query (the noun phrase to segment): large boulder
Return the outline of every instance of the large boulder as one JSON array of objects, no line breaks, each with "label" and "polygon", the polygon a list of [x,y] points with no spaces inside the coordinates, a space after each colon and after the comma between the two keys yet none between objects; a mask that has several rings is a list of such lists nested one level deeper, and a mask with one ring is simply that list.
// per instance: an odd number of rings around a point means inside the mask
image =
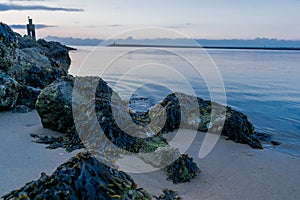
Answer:
[{"label": "large boulder", "polygon": [[13,108],[16,104],[18,96],[19,92],[18,94],[19,85],[16,81],[2,71],[0,69],[0,111],[3,110],[5,110]]},{"label": "large boulder", "polygon": [[72,91],[74,82],[74,78],[70,76],[67,77],[59,78],[51,84],[44,88],[38,97],[36,104],[36,109],[40,115],[43,126],[46,128],[64,133],[71,127],[73,126],[72,107]]}]

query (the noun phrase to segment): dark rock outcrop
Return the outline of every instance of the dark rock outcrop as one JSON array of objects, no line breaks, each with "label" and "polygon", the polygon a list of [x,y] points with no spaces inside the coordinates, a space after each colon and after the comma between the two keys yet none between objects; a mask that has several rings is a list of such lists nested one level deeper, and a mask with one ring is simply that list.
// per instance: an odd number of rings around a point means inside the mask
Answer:
[{"label": "dark rock outcrop", "polygon": [[16,81],[2,71],[0,69],[0,111],[3,110],[7,110],[13,108],[16,104],[18,96],[19,92],[18,94],[19,85]]},{"label": "dark rock outcrop", "polygon": [[29,108],[34,108],[35,103],[39,90],[50,84],[58,78],[63,76],[67,76],[69,67],[71,62],[68,52],[73,49],[56,42],[48,42],[41,39],[36,42],[26,35],[22,37],[19,33],[14,33],[10,27],[4,23],[0,23],[0,70],[1,70],[15,80],[21,85],[20,89],[21,89],[17,104],[26,106]]}]

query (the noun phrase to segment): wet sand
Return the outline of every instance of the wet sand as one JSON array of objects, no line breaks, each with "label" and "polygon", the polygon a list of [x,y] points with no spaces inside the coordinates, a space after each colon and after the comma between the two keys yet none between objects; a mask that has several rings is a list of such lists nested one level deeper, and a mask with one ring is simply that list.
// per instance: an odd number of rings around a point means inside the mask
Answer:
[{"label": "wet sand", "polygon": [[[271,150],[260,150],[252,149],[246,145],[239,144],[220,138],[217,144],[210,154],[203,159],[198,159],[198,152],[203,138],[203,134],[199,133],[187,153],[193,157],[202,171],[192,182],[175,185],[166,180],[166,175],[162,170],[144,174],[131,174],[139,186],[156,195],[160,194],[163,188],[176,189],[184,199],[276,199],[300,199],[300,158]],[[0,196],[14,189],[17,189],[29,181],[39,178],[41,171],[50,174],[61,164],[77,153],[75,152],[69,154],[63,149],[50,150],[45,149],[45,145],[32,143],[31,133],[53,135],[59,135],[58,133],[45,129],[43,129],[36,111],[24,114],[19,114],[8,112],[0,112],[0,146],[1,150],[0,159]]]}]

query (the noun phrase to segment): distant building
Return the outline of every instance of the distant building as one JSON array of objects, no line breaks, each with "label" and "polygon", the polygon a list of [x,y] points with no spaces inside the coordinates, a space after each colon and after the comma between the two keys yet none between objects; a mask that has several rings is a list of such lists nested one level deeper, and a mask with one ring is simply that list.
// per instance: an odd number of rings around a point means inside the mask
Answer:
[{"label": "distant building", "polygon": [[27,32],[28,36],[32,38],[35,42],[36,40],[35,25],[34,25],[32,20],[29,16],[28,18],[29,24],[27,24]]}]

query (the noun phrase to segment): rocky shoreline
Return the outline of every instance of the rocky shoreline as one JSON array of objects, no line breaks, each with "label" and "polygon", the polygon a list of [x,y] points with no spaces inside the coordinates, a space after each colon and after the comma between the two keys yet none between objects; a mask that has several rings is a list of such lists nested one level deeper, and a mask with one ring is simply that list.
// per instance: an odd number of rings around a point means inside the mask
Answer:
[{"label": "rocky shoreline", "polygon": [[[246,115],[230,108],[195,97],[179,93],[170,94],[157,106],[147,112],[136,115],[127,111],[126,103],[111,89],[105,81],[98,77],[73,77],[67,73],[71,62],[68,52],[73,49],[55,42],[48,42],[44,40],[33,42],[30,38],[14,33],[6,24],[0,23],[0,111],[12,110],[16,112],[27,112],[33,109],[37,110],[45,128],[60,132],[65,135],[57,138],[45,136],[33,135],[39,143],[49,144],[49,148],[63,147],[70,151],[82,148],[92,149],[99,148],[99,138],[84,138],[97,133],[96,127],[100,124],[101,128],[105,135],[114,145],[123,150],[136,153],[156,152],[155,163],[167,155],[171,160],[176,157],[176,161],[166,167],[167,174],[174,183],[188,182],[201,171],[188,155],[180,155],[176,149],[168,148],[168,142],[163,135],[178,129],[181,124],[185,128],[192,128],[204,132],[208,131],[217,132],[221,130],[222,135],[235,142],[247,144],[254,148],[262,149],[261,138],[268,138],[264,134],[256,133],[254,127],[248,120]],[[88,198],[99,199],[151,199],[152,195],[137,187],[129,175],[99,162],[88,153],[80,153],[74,158],[63,164],[50,176],[43,173],[40,179],[27,184],[18,190],[13,191],[2,197],[5,199],[22,198],[26,199],[55,197],[57,199],[65,198],[74,199]],[[134,134],[146,133],[153,136],[145,139],[126,134],[132,127],[126,127],[126,122],[133,121],[141,127]],[[143,128],[153,119],[160,119],[166,110],[166,121],[161,130],[157,132],[158,126],[147,129]],[[163,194],[156,199],[181,199],[175,191],[165,190]],[[125,126],[128,130],[121,129],[114,116],[112,110],[123,118]],[[83,93],[75,94],[82,97],[81,101],[74,101],[74,85]],[[91,113],[97,117],[97,123],[93,127],[89,122]],[[190,101],[191,98],[196,98],[199,108],[195,110]],[[110,155],[100,155],[108,162],[114,157]],[[219,112],[212,113],[212,106],[216,107]],[[154,163],[151,159],[143,158],[145,162]],[[178,97],[185,100],[184,104],[179,102]],[[104,168],[108,173],[99,174]],[[86,140],[96,142],[86,144]],[[222,111],[226,112],[225,117],[221,115]],[[75,125],[76,120],[82,122]],[[73,118],[75,112],[77,119]],[[183,110],[190,115],[185,115]],[[93,90],[95,83],[97,87]],[[224,125],[219,121],[224,121]]]}]

